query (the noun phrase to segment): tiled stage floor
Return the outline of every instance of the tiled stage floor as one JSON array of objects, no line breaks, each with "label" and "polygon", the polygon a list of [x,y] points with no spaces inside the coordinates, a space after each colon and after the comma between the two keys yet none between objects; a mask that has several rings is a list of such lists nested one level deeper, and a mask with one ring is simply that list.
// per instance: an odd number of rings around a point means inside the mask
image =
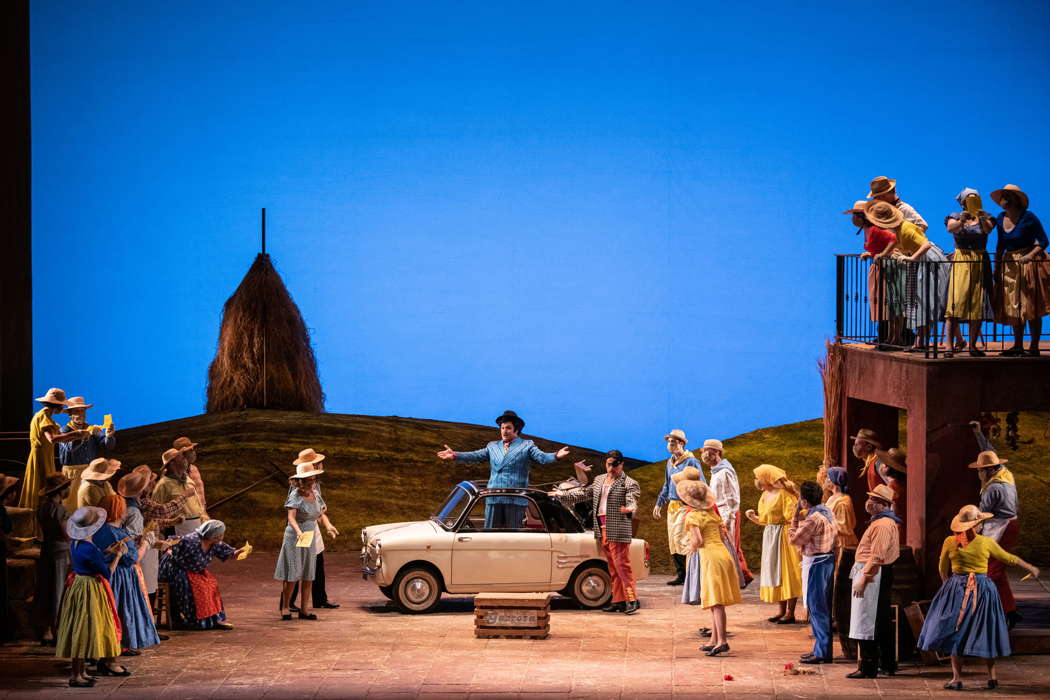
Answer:
[{"label": "tiled stage floor", "polygon": [[[706,658],[698,650],[697,626],[708,624],[709,616],[699,609],[676,604],[681,589],[665,586],[666,577],[655,576],[642,585],[643,609],[636,617],[575,610],[565,602],[555,603],[549,640],[474,639],[471,598],[447,599],[438,614],[408,617],[389,611],[375,586],[361,582],[356,554],[330,552],[326,557],[330,596],[344,607],[319,613],[320,621],[280,621],[277,611],[278,584],[270,579],[275,555],[257,552],[244,563],[215,563],[234,632],[171,632],[172,639],[136,658],[124,659],[135,674],[128,678],[101,678],[94,689],[68,689],[65,667],[42,647],[27,644],[0,646],[0,698],[89,697],[138,698],[444,698],[511,698],[756,697],[801,698],[859,696],[958,697],[941,687],[950,674],[946,667],[905,666],[895,678],[853,681],[843,677],[855,666],[846,660],[817,668],[815,675],[785,677],[782,668],[809,649],[808,628],[800,625],[776,626],[765,622],[770,608],[758,602],[756,583],[746,592],[745,604],[729,609],[732,653],[720,658]],[[1025,656],[1000,661],[1000,690],[987,692],[975,665],[963,697],[1002,696],[1050,697],[1050,657]]]}]

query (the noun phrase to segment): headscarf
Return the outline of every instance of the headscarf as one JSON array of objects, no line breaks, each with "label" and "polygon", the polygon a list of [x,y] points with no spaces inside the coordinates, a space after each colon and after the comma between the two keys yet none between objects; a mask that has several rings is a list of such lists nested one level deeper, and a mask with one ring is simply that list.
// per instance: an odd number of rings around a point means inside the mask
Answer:
[{"label": "headscarf", "polygon": [[819,514],[826,518],[832,525],[836,525],[835,519],[829,508],[825,504],[821,503],[813,506],[809,508],[809,514]]},{"label": "headscarf", "polygon": [[[956,200],[963,209],[971,213],[976,217],[982,210],[982,203],[978,191],[972,188],[966,187],[956,196]],[[966,199],[972,195],[976,198],[968,207]]]},{"label": "headscarf", "polygon": [[785,471],[773,465],[767,464],[763,464],[753,469],[754,476],[760,484],[766,484],[771,486],[775,485],[778,481],[787,479],[787,475]]},{"label": "headscarf", "polygon": [[834,466],[826,469],[826,474],[829,481],[837,486],[843,494],[848,493],[848,474],[846,469],[842,467]]},{"label": "headscarf", "polygon": [[194,530],[202,539],[209,539],[219,537],[225,533],[226,527],[222,521],[216,520],[209,520]]}]

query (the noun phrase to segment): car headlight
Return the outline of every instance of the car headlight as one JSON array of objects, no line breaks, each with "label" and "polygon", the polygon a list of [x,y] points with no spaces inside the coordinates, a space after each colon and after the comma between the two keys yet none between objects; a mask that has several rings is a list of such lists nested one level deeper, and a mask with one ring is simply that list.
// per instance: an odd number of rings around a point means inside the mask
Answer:
[{"label": "car headlight", "polygon": [[367,536],[367,528],[362,528],[360,532],[361,542],[363,546],[367,544],[368,537]]}]

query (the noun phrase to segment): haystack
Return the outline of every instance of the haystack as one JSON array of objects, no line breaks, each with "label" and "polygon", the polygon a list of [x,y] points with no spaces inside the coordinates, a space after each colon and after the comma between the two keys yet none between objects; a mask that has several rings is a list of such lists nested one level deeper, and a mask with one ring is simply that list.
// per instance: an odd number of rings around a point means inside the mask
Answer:
[{"label": "haystack", "polygon": [[316,360],[307,328],[299,311],[267,254],[258,255],[242,282],[224,306],[216,356],[209,369],[206,412],[211,413],[252,408],[323,412],[324,397],[318,375]]}]

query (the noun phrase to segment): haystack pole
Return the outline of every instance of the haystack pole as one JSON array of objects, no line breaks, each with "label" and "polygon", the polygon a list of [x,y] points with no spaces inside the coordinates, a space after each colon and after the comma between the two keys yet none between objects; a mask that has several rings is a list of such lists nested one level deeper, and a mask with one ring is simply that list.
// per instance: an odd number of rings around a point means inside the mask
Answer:
[{"label": "haystack pole", "polygon": [[224,307],[216,355],[209,369],[206,412],[210,413],[255,408],[317,412],[324,411],[324,396],[319,379],[316,360],[309,333],[301,314],[266,252],[265,209],[262,209],[262,250]]}]

